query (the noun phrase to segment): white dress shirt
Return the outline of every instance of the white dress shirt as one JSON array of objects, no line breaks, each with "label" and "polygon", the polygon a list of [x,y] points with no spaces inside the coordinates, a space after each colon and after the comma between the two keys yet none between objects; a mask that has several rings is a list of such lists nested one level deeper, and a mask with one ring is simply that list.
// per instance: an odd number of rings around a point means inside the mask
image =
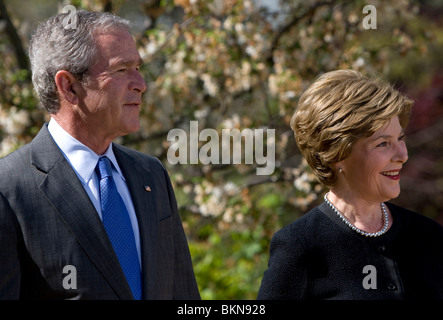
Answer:
[{"label": "white dress shirt", "polygon": [[[102,213],[100,204],[99,183],[95,168],[98,162],[100,156],[69,134],[58,124],[54,118],[51,118],[48,127],[49,132],[62,152],[64,156],[75,172],[92,202],[101,220],[102,220]],[[107,156],[113,165],[112,170],[113,176],[117,189],[121,196],[125,204],[130,217],[131,222],[134,233],[137,250],[140,264],[141,264],[140,243],[139,229],[134,207],[132,201],[126,182],[115,157],[111,143],[106,152],[102,156]]]}]

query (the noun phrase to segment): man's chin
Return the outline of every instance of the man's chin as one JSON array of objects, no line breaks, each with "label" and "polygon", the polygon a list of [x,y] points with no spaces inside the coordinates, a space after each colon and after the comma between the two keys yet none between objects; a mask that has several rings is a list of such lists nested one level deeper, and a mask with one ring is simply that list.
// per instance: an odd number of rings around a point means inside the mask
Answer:
[{"label": "man's chin", "polygon": [[140,129],[140,123],[137,119],[137,121],[134,120],[133,122],[127,123],[123,126],[122,127],[119,136],[124,136],[133,133],[138,132]]}]

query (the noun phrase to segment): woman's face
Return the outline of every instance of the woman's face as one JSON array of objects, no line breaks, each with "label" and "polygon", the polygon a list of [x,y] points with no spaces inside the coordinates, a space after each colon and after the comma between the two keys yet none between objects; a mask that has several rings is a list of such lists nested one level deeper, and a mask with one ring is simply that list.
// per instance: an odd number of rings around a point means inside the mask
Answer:
[{"label": "woman's face", "polygon": [[361,139],[356,142],[349,156],[344,160],[336,164],[337,171],[340,167],[343,171],[337,175],[339,175],[335,189],[348,197],[357,197],[372,202],[383,202],[397,197],[400,192],[400,172],[403,164],[408,160],[407,150],[404,139],[404,131],[400,124],[398,117],[394,117],[370,137]]}]

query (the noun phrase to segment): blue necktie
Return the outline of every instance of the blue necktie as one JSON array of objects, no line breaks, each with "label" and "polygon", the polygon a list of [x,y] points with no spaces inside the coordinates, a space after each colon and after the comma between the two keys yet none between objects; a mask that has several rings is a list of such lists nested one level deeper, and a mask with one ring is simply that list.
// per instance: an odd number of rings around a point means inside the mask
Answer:
[{"label": "blue necktie", "polygon": [[141,272],[135,242],[134,235],[127,209],[117,189],[112,176],[112,169],[110,160],[106,157],[100,157],[97,165],[96,170],[100,183],[100,199],[104,226],[110,239],[120,263],[122,269],[133,294],[135,300],[141,300]]}]

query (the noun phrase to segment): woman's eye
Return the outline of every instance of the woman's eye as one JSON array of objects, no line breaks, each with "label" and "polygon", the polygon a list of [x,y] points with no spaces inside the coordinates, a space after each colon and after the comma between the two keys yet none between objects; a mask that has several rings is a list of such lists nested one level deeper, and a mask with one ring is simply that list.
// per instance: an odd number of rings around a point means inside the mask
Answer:
[{"label": "woman's eye", "polygon": [[385,142],[381,142],[381,143],[376,146],[378,147],[384,147],[388,145],[388,142],[384,141]]}]

